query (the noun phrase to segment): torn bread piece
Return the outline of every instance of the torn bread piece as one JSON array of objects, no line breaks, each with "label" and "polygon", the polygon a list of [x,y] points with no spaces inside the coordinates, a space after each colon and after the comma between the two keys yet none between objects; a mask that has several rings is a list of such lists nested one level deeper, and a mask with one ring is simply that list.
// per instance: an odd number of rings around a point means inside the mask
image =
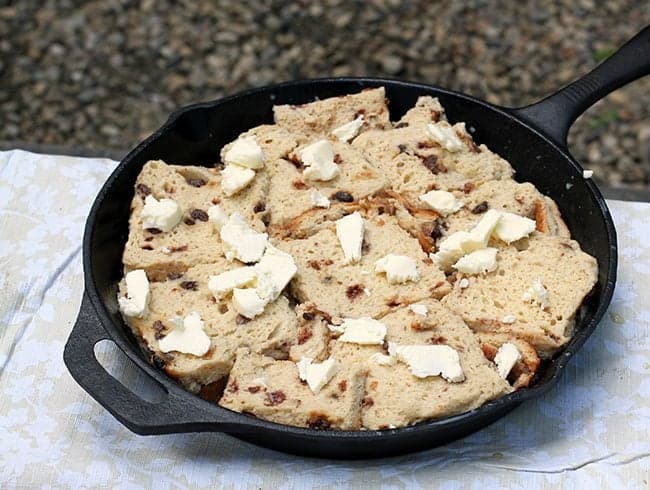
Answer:
[{"label": "torn bread piece", "polygon": [[[383,131],[377,130],[368,131],[360,135],[353,141],[352,146],[358,149],[387,176],[393,190],[403,195],[413,206],[422,207],[427,206],[419,201],[419,196],[431,190],[462,191],[469,185],[476,186],[488,181],[512,178],[513,171],[508,162],[489,150],[483,145],[476,147],[462,124],[453,125],[453,131],[462,143],[462,149],[452,152],[444,148],[431,136],[426,125],[411,125]],[[478,147],[479,153],[472,149]]]},{"label": "torn bread piece", "polygon": [[[228,375],[234,361],[234,353],[239,347],[248,346],[252,351],[278,358],[288,358],[290,346],[296,342],[298,331],[296,315],[284,296],[266,305],[263,313],[250,321],[237,313],[229,296],[217,302],[208,287],[208,278],[216,272],[229,269],[234,266],[222,259],[212,264],[204,264],[191,267],[182,274],[174,274],[166,280],[149,284],[151,290],[148,312],[141,318],[127,318],[127,323],[155,364],[180,382],[189,390],[196,393],[204,386],[217,381]],[[175,327],[175,318],[183,318],[196,312],[203,323],[203,329],[210,339],[211,345],[204,355],[194,355],[173,351],[165,353],[159,344]],[[125,286],[123,282],[119,284],[121,292]]]},{"label": "torn bread piece", "polygon": [[390,127],[389,115],[384,87],[366,89],[354,94],[330,98],[301,105],[278,105],[273,108],[275,124],[305,139],[318,135],[329,135],[334,130],[363,116],[363,125],[359,128],[360,132],[370,129],[381,129]]},{"label": "torn bread piece", "polygon": [[[280,159],[269,165],[272,174],[267,201],[270,214],[269,225],[271,234],[280,235],[289,235],[295,232],[294,228],[300,228],[301,218],[308,219],[306,215],[336,212],[328,209],[358,201],[381,190],[386,187],[387,181],[377,168],[373,165],[358,151],[348,145],[338,142],[331,142],[338,172],[334,178],[325,181],[306,178],[304,174],[305,168],[300,156],[300,147],[290,155],[289,159]],[[331,202],[323,209],[314,205],[312,197],[314,190]]]},{"label": "torn bread piece", "polygon": [[[285,129],[277,125],[260,125],[249,130],[241,134],[238,139],[253,139],[258,146],[262,149],[263,167],[272,172],[273,168],[273,162],[286,157],[297,147],[298,143],[297,137]],[[226,162],[226,156],[232,149],[237,139],[223,146],[220,153],[222,162]]]},{"label": "torn bread piece", "polygon": [[446,121],[445,111],[438,99],[430,96],[419,96],[415,105],[404,114],[394,126],[396,128],[408,127],[409,125],[422,126],[431,123],[436,123],[440,121]]},{"label": "torn bread piece", "polygon": [[[419,303],[426,306],[431,315],[425,319],[411,311],[408,307],[399,308],[385,316],[381,320],[387,327],[386,341],[401,345],[446,346],[458,353],[464,376],[463,382],[452,383],[439,376],[416,377],[405,362],[391,362],[386,351],[380,346],[352,344],[332,341],[330,349],[337,358],[354,365],[365,365],[368,370],[362,406],[362,416],[363,426],[369,429],[386,429],[391,424],[398,427],[410,425],[421,421],[464,412],[511,391],[509,384],[499,376],[492,363],[485,358],[474,335],[459,317],[435,300],[428,299]],[[403,396],[408,391],[409,397]]]},{"label": "torn bread piece", "polygon": [[[332,358],[338,367],[335,374],[315,393],[300,378],[299,368],[295,362],[278,360],[243,349],[237,351],[237,358],[231,371],[223,396],[219,402],[220,406],[239,412],[248,413],[273,422],[321,430],[333,429],[348,430],[358,430],[361,426],[361,402],[364,390],[365,374],[363,367],[343,362],[335,353]],[[259,383],[260,375],[263,379],[264,384]]]},{"label": "torn bread piece", "polygon": [[557,205],[551,198],[545,196],[535,202],[535,211],[536,229],[540,232],[565,238],[570,238],[570,232],[563,220]]},{"label": "torn bread piece", "polygon": [[[395,204],[396,214],[400,225],[419,240],[424,250],[428,252],[436,252],[436,245],[455,232],[471,230],[489,210],[506,211],[527,218],[535,220],[537,230],[548,234],[568,237],[568,231],[553,201],[542,195],[531,183],[519,183],[510,179],[496,181],[490,181],[474,187],[468,192],[454,191],[454,195],[465,203],[461,209],[445,216],[429,213],[424,210],[409,206],[403,200]],[[399,196],[395,196],[395,201],[399,201]]]},{"label": "torn bread piece", "polygon": [[[136,193],[132,201],[129,223],[129,236],[124,250],[123,261],[126,270],[143,269],[151,281],[164,280],[168,273],[181,273],[198,263],[217,262],[225,254],[218,232],[209,220],[208,209],[217,203],[226,213],[239,212],[254,230],[262,231],[264,227],[259,210],[265,204],[268,191],[268,177],[260,170],[253,182],[245,190],[227,199],[220,186],[220,170],[200,167],[168,165],[161,161],[149,161],[143,168],[136,182]],[[158,199],[168,198],[182,204],[183,215],[179,223],[170,232],[154,229],[143,230],[141,213],[147,196],[152,196]]]},{"label": "torn bread piece", "polygon": [[[466,322],[475,332],[506,333],[522,338],[534,346],[541,358],[549,358],[571,338],[575,314],[586,296],[597,282],[597,264],[594,258],[581,251],[578,242],[535,232],[527,239],[526,247],[520,250],[513,246],[501,248],[497,257],[497,269],[484,275],[468,277],[469,285],[463,289],[455,287],[442,301],[448,307],[463,317]],[[548,307],[543,309],[536,302],[524,300],[524,296],[538,278],[548,292]],[[515,316],[514,321],[507,316]]]},{"label": "torn bread piece", "polygon": [[[395,218],[388,215],[365,219],[365,229],[360,261],[348,264],[331,224],[308,238],[287,240],[278,243],[278,247],[294,257],[298,266],[298,271],[291,286],[292,294],[301,302],[310,302],[333,318],[369,316],[376,319],[400,304],[407,305],[432,296],[441,298],[450,288],[442,271],[430,261],[417,242],[399,227]],[[375,263],[390,253],[405,256],[415,261],[420,277],[417,282],[410,281],[399,284],[391,284],[384,275],[375,274]]]}]

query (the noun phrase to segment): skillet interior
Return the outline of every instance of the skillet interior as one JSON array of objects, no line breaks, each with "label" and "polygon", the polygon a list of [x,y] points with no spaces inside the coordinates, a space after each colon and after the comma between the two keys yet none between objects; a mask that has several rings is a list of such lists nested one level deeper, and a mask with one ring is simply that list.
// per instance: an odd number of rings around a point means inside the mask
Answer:
[{"label": "skillet interior", "polygon": [[[398,119],[422,95],[438,96],[451,122],[464,121],[477,142],[484,143],[512,163],[518,181],[529,181],[556,201],[573,236],[586,252],[596,257],[599,264],[599,282],[579,314],[575,335],[565,350],[544,368],[534,387],[504,397],[467,414],[390,431],[326,432],[290,427],[256,420],[256,432],[238,437],[290,452],[323,456],[344,457],[378,456],[411,451],[443,443],[471,432],[494,421],[526,399],[538,394],[552,386],[569,357],[582,345],[604,313],[612,293],[616,264],[616,241],[611,219],[600,194],[591,181],[582,178],[582,170],[566,152],[504,110],[466,96],[426,85],[379,79],[327,79],[295,82],[253,90],[219,101],[194,105],[175,113],[163,127],[129,154],[119,166],[101,190],[88,219],[84,241],[84,265],[87,293],[104,327],[116,343],[151,376],[173,391],[180,390],[174,382],[146,363],[119,315],[116,299],[116,284],[122,274],[121,256],[128,232],[129,207],[137,174],[149,159],[162,159],[172,164],[211,165],[218,159],[219,148],[255,125],[272,122],[272,105],[286,103],[298,104],[358,91],[362,88],[383,85],[386,89],[392,120]],[[225,411],[184,391],[182,396],[194,398],[216,414]],[[189,424],[184,431],[211,430],[206,426],[194,427]],[[244,424],[250,419],[244,415],[238,415]],[[212,430],[224,430],[216,425]]]}]

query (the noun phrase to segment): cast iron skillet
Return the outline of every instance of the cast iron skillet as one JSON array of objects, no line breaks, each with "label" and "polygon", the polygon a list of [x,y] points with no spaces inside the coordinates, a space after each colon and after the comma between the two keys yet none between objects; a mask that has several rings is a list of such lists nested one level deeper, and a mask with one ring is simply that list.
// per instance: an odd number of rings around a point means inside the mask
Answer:
[{"label": "cast iron skillet", "polygon": [[[344,78],[297,81],[250,90],[218,101],[193,105],[175,112],[162,127],[128,154],[109,178],[97,196],[87,221],[83,246],[85,292],[80,313],[64,351],[65,362],[75,380],[126,427],[140,435],[191,432],[225,432],[255,444],[302,455],[339,458],[379,457],[420,450],[449,442],[490,424],[526,400],[536,397],[553,387],[571,356],[582,346],[606,311],[614,290],[617,261],[616,231],[603,197],[592,181],[583,178],[581,166],[571,157],[566,146],[567,133],[573,121],[591,105],[615,89],[650,72],[650,30],[648,26],[620,50],[586,76],[540,102],[518,110],[499,107],[462,94],[429,85],[377,78]],[[517,180],[531,182],[557,202],[568,226],[585,251],[597,258],[599,265],[598,284],[578,315],[576,334],[562,352],[548,364],[533,387],[510,394],[470,412],[401,429],[378,431],[323,431],[285,426],[226,410],[192,395],[147,362],[121,319],[116,302],[116,285],[122,273],[121,254],[127,237],[129,208],[137,175],[148,160],[161,159],[174,164],[212,165],[218,158],[218,149],[247,129],[271,121],[273,104],[299,104],[379,86],[385,86],[393,120],[401,116],[422,95],[438,96],[451,122],[465,121],[474,138],[506,158],[515,167]],[[100,339],[112,339],[140,369],[163,388],[167,396],[161,403],[149,403],[133,393],[104,370],[95,358],[93,347]]]}]

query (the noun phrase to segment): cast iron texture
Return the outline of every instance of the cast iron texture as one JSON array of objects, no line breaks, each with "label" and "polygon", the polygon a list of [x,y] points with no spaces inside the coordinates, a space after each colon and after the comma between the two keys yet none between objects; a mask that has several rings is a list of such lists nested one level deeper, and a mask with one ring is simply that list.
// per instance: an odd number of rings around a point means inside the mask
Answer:
[{"label": "cast iron texture", "polygon": [[[64,359],[72,375],[83,388],[128,428],[142,435],[184,432],[224,432],[257,444],[300,455],[336,458],[380,457],[420,450],[452,441],[492,423],[523,402],[550,389],[573,354],[581,347],[603,316],[612,297],[616,276],[617,252],[616,231],[604,200],[593,182],[582,177],[582,169],[566,149],[566,135],[573,120],[600,97],[650,71],[650,31],[648,27],[587,76],[541,102],[522,109],[501,108],[456,92],[428,85],[376,78],[347,78],[298,81],[251,90],[217,101],[193,105],[174,113],[163,127],[128,154],[102,187],[87,220],[83,246],[83,259],[86,289],[79,317],[65,348]],[[596,257],[599,264],[598,284],[577,315],[575,335],[563,351],[547,364],[533,387],[516,392],[467,413],[399,429],[380,431],[323,431],[279,425],[223,409],[183,390],[162,372],[147,362],[120,317],[116,300],[116,285],[122,273],[121,254],[127,237],[129,208],[137,175],[148,160],[162,159],[171,164],[210,166],[217,161],[219,148],[253,126],[272,122],[273,104],[299,104],[379,86],[385,86],[393,120],[398,118],[422,95],[438,96],[451,122],[464,121],[477,142],[484,143],[512,163],[518,181],[530,181],[558,203],[568,227],[586,252]],[[108,374],[95,359],[93,347],[101,338],[113,340],[137,366],[166,391],[168,397],[160,403],[147,403]]]}]

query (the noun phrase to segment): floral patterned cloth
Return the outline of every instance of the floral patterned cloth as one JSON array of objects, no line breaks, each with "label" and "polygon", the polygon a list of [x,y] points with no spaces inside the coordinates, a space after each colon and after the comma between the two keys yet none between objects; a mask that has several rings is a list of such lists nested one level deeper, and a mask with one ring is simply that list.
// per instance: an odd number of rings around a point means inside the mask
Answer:
[{"label": "floral patterned cloth", "polygon": [[[539,399],[527,403],[488,428],[452,444],[411,455],[380,460],[348,462],[299,458],[253,446],[221,434],[188,434],[142,437],[129,432],[74,382],[62,362],[62,349],[78,312],[83,290],[80,246],[86,214],[99,187],[116,164],[109,160],[40,155],[20,151],[0,152],[0,440],[0,488],[66,487],[193,488],[199,487],[284,488],[352,486],[471,488],[586,488],[621,487],[647,488],[650,480],[650,204],[613,201],[609,203],[618,228],[621,259],[617,289],[607,316],[580,352],[572,360],[557,387]],[[138,385],[132,366],[117,355],[117,349],[106,340],[96,350],[111,371]]]}]

